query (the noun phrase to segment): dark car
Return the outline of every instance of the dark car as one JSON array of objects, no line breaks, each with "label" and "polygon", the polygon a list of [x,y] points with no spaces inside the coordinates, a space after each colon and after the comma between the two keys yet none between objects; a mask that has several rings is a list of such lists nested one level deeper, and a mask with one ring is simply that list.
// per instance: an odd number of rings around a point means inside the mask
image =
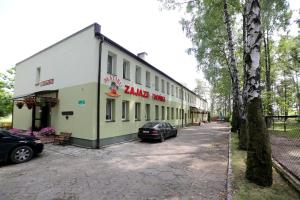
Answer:
[{"label": "dark car", "polygon": [[159,140],[162,142],[166,139],[164,138],[173,137],[171,136],[176,137],[177,135],[177,129],[168,123],[164,122],[149,122],[140,128],[139,129],[138,133],[138,137],[143,140],[148,139],[154,139]]},{"label": "dark car", "polygon": [[44,147],[40,140],[34,137],[28,136],[15,135],[5,130],[0,130],[0,161],[10,161],[14,163],[22,163],[30,160],[33,156],[42,152]]}]

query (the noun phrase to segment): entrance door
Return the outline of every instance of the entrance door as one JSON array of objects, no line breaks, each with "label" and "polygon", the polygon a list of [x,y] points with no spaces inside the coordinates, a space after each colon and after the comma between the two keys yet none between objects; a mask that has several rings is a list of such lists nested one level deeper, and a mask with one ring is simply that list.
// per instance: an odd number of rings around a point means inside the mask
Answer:
[{"label": "entrance door", "polygon": [[41,128],[44,128],[49,126],[50,124],[50,106],[48,105],[44,105],[46,106],[41,107]]}]

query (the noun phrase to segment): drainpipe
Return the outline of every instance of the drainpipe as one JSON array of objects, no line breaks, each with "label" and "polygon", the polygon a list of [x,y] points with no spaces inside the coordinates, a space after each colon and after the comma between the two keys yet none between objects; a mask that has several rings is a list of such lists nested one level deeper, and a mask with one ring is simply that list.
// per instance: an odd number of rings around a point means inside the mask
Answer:
[{"label": "drainpipe", "polygon": [[104,38],[103,35],[100,34],[100,26],[97,24],[95,24],[95,34],[96,38],[100,40],[99,47],[99,55],[98,72],[97,90],[97,112],[96,133],[97,133],[96,148],[99,149],[100,147],[100,100],[101,78],[101,70],[102,52],[102,43],[104,42]]},{"label": "drainpipe", "polygon": [[12,122],[11,126],[13,126],[10,128],[13,128],[14,120],[14,108],[15,102],[13,98],[12,103],[12,112],[11,110],[12,114]]},{"label": "drainpipe", "polygon": [[183,102],[183,87],[181,87],[181,105],[182,113],[181,111],[182,115],[182,128],[183,126],[184,115]]}]

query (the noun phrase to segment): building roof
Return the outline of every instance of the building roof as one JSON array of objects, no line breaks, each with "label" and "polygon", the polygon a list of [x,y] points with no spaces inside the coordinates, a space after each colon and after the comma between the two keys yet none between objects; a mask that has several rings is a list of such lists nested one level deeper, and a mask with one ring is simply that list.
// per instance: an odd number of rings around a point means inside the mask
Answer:
[{"label": "building roof", "polygon": [[123,52],[129,55],[135,59],[149,67],[155,71],[168,78],[190,92],[206,102],[208,102],[206,100],[202,98],[194,92],[188,88],[171,77],[157,68],[152,65],[146,61],[142,59],[135,54],[131,52],[125,48],[120,45],[101,33],[99,33],[100,31],[100,26],[98,23],[94,23],[77,32],[63,39],[44,49],[25,59],[21,61],[16,64],[17,65],[49,49],[56,45],[61,43],[66,40],[86,30],[92,27],[94,27],[95,35],[98,37],[102,37],[104,40],[106,42],[117,48]]}]

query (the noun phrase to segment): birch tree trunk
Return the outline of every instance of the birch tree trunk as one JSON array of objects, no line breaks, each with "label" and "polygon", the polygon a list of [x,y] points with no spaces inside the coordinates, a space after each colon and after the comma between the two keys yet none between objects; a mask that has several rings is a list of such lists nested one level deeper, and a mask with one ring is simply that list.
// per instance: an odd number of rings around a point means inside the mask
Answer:
[{"label": "birch tree trunk", "polygon": [[248,0],[246,4],[247,24],[247,41],[245,61],[246,65],[246,73],[247,81],[246,79],[247,107],[247,115],[249,139],[247,158],[246,178],[258,185],[264,186],[268,186],[272,185],[272,171],[271,150],[269,138],[263,117],[260,84],[260,73],[261,69],[260,64],[260,45],[262,37],[260,15],[260,11],[259,0]]},{"label": "birch tree trunk", "polygon": [[247,115],[246,117],[247,109],[247,102],[246,83],[246,78],[247,80],[246,73],[246,65],[245,61],[246,51],[246,44],[247,40],[246,33],[247,30],[246,29],[247,18],[246,13],[246,6],[244,6],[243,15],[243,71],[244,75],[243,90],[242,94],[243,100],[243,107],[242,112],[240,129],[239,138],[239,149],[243,150],[247,150],[248,146],[248,138],[247,119]]},{"label": "birch tree trunk", "polygon": [[234,46],[232,34],[232,28],[230,16],[228,12],[228,9],[227,0],[224,0],[224,15],[227,32],[228,38],[229,59],[230,72],[232,79],[232,85],[233,101],[233,105],[232,126],[232,131],[235,132],[239,130],[240,126],[240,121],[242,113],[241,107],[242,105],[242,99],[240,94],[240,90],[238,74],[237,66],[234,51]]}]

